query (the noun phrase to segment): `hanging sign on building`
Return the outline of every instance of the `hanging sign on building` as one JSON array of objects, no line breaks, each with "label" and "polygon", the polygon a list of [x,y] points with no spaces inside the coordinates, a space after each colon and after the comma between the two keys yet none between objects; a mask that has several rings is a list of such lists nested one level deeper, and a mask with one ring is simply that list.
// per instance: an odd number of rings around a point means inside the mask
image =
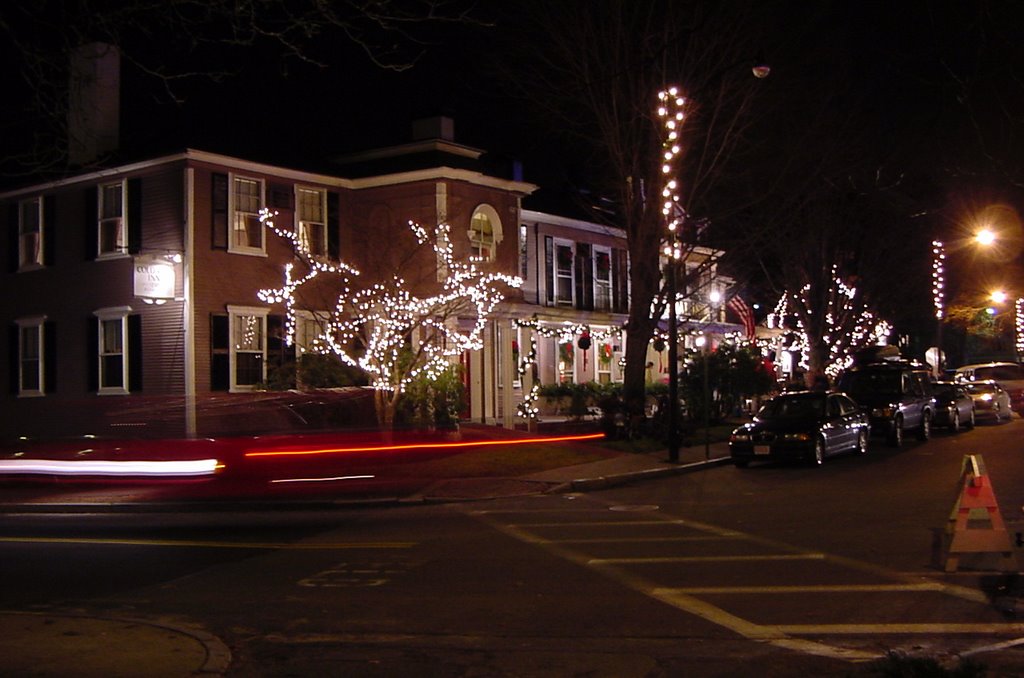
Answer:
[{"label": "hanging sign on building", "polygon": [[175,295],[175,264],[164,256],[143,255],[135,257],[133,262],[134,290],[135,296],[145,299],[162,300],[172,300]]}]

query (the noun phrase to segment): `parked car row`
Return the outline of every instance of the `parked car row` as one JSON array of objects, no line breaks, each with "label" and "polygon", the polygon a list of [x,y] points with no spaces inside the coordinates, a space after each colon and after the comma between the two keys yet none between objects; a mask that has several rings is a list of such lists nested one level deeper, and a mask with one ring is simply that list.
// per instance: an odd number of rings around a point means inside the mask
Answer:
[{"label": "parked car row", "polygon": [[[897,359],[852,367],[842,375],[835,391],[799,391],[782,393],[770,399],[750,422],[735,429],[730,438],[730,455],[735,466],[744,467],[757,460],[806,459],[819,465],[829,456],[844,452],[866,453],[872,433],[883,436],[890,446],[901,447],[907,432],[926,442],[931,436],[933,427],[943,427],[954,433],[974,427],[977,421],[989,419],[997,422],[1009,419],[1015,410],[1024,417],[1024,395],[1020,406],[998,381],[983,378],[987,371],[974,369],[988,366],[967,366],[950,381],[933,381],[927,365]],[[1013,369],[998,372],[1004,377],[1017,374]]]}]

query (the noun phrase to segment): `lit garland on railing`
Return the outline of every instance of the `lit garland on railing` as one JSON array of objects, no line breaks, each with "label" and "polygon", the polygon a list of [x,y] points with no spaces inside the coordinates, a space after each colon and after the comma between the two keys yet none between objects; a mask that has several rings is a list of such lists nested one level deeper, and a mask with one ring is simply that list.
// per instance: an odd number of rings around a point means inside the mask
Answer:
[{"label": "lit garland on railing", "polygon": [[[295,251],[310,270],[305,276],[293,279],[292,264],[285,266],[285,283],[283,288],[259,291],[259,298],[268,303],[284,303],[287,310],[287,343],[294,341],[296,291],[323,272],[340,274],[346,283],[315,344],[318,351],[335,353],[342,361],[367,372],[375,389],[401,393],[410,381],[422,374],[433,379],[449,366],[449,359],[471,350],[478,350],[483,346],[482,334],[490,315],[505,296],[498,289],[498,283],[517,289],[523,281],[516,276],[482,272],[475,264],[456,261],[453,256],[448,224],[439,224],[432,233],[410,220],[409,225],[421,247],[429,241],[445,274],[440,294],[419,298],[407,291],[404,279],[396,275],[387,285],[378,283],[353,293],[347,282],[360,273],[345,264],[328,265],[317,261],[294,233],[275,228],[270,213],[264,210],[260,219],[277,234],[290,240]],[[413,365],[408,368],[400,367],[406,340],[417,329],[422,335]],[[474,316],[475,324],[468,333],[461,332],[449,320]],[[351,348],[356,341],[361,352]]]},{"label": "lit garland on railing", "polygon": [[565,321],[556,329],[543,324],[535,318],[525,320],[519,319],[513,321],[518,327],[531,329],[537,334],[546,338],[554,338],[563,343],[571,343],[578,335],[588,334],[595,343],[608,339],[621,337],[622,328],[617,327],[600,331],[595,331],[587,324]]},{"label": "lit garland on railing", "polygon": [[[617,327],[608,330],[594,331],[588,324],[564,322],[559,327],[550,327],[543,324],[536,318],[526,319],[517,319],[513,321],[517,327],[532,330],[530,350],[520,358],[517,368],[518,377],[525,375],[530,366],[537,363],[538,348],[536,336],[555,340],[560,344],[572,344],[577,337],[587,335],[594,346],[599,346],[602,342],[621,339],[622,329]],[[536,404],[539,398],[539,384],[535,383],[529,392],[524,395],[523,401],[517,405],[517,416],[533,420],[540,414]]]}]

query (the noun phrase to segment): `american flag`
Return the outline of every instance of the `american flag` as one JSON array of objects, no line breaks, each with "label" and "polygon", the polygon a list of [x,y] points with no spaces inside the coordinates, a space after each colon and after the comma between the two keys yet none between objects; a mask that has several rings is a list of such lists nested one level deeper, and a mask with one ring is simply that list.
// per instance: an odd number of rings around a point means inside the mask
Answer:
[{"label": "american flag", "polygon": [[727,303],[727,307],[733,311],[739,318],[744,327],[746,337],[753,340],[756,336],[754,314],[751,307],[739,296],[735,295],[730,298]]}]

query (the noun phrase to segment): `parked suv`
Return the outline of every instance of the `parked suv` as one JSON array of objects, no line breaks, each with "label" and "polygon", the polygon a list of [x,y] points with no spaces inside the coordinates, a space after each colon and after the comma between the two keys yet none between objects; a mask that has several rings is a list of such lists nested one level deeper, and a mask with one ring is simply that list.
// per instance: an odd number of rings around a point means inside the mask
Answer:
[{"label": "parked suv", "polygon": [[972,382],[992,380],[996,382],[1009,394],[1011,402],[1011,409],[1024,418],[1024,366],[1016,363],[1006,362],[992,362],[988,363],[964,365],[956,369],[953,377],[955,381],[968,384]]},{"label": "parked suv", "polygon": [[840,377],[839,388],[850,396],[868,413],[872,433],[884,435],[889,445],[895,447],[902,446],[905,431],[913,431],[919,440],[925,441],[930,438],[935,405],[930,386],[931,376],[927,366],[912,361],[895,361],[883,361],[851,367]]}]

